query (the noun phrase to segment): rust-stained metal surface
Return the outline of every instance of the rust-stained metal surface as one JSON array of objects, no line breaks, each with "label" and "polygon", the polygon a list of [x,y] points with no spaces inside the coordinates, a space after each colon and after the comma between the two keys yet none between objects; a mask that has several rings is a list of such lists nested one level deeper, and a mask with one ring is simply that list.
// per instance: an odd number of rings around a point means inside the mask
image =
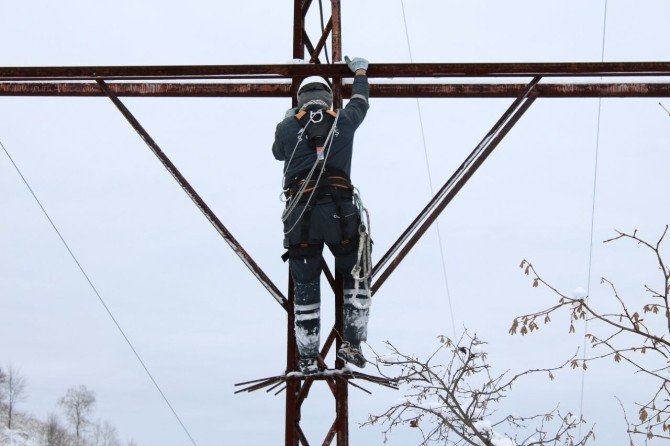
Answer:
[{"label": "rust-stained metal surface", "polygon": [[[107,85],[117,96],[124,97],[292,97],[291,84],[287,83],[113,83]],[[370,84],[370,96],[376,98],[505,98],[517,97],[527,84],[458,84]],[[636,97],[670,97],[670,83],[632,83],[595,83],[581,84],[563,83],[539,84],[536,89],[536,98]],[[96,83],[54,82],[0,82],[0,96],[105,96]],[[351,94],[351,85],[346,83],[343,87],[343,96],[346,100]]]},{"label": "rust-stained metal surface", "polygon": [[284,309],[288,310],[288,301],[260,267],[240,244],[211,209],[204,201],[148,133],[132,114],[118,98],[107,86],[105,82],[99,80],[98,83],[101,89],[110,99],[141,137],[150,149],[210,222],[238,256],[254,275],[270,293],[273,297]]},{"label": "rust-stained metal surface", "polygon": [[[297,446],[299,437],[298,430],[298,425],[300,418],[301,403],[298,398],[301,387],[301,382],[295,380],[286,382],[286,386],[285,409],[286,413],[285,420],[285,445]],[[294,322],[294,286],[292,278],[289,273],[288,289],[287,312],[287,356],[286,373],[297,370],[298,358]]]},{"label": "rust-stained metal surface", "polygon": [[[303,31],[303,35],[304,45],[310,55],[315,53],[315,48],[311,41],[311,40],[308,35],[305,31]],[[310,62],[313,63],[319,64],[322,63],[318,59],[314,62]]]},{"label": "rust-stained metal surface", "polygon": [[[244,263],[287,312],[287,341],[286,372],[296,370],[298,358],[295,335],[293,305],[294,301],[293,284],[289,274],[288,300],[281,293],[186,180],[118,97],[291,97],[295,107],[297,86],[304,77],[315,75],[333,78],[334,107],[341,108],[343,99],[351,96],[351,85],[342,85],[342,79],[353,78],[353,73],[343,64],[320,64],[319,56],[330,36],[334,63],[342,60],[340,0],[330,0],[332,15],[315,46],[303,26],[313,0],[294,0],[293,58],[305,60],[305,46],[309,52],[310,64],[241,65],[31,67],[0,67],[0,96],[64,96],[85,97],[108,96],[180,185]],[[559,63],[452,63],[370,64],[367,77],[374,78],[536,78],[531,84],[486,83],[373,83],[370,88],[371,96],[377,98],[518,98],[480,143],[476,158],[466,160],[377,264],[374,273],[381,273],[372,287],[375,293],[505,136],[537,98],[632,97],[670,97],[670,83],[648,83],[644,82],[537,84],[538,76],[570,78],[589,77],[670,77],[670,62]],[[285,446],[309,445],[308,440],[300,426],[302,405],[315,379],[289,379],[285,375],[247,382],[253,385],[240,391],[252,391],[271,386],[270,391],[285,384],[275,395],[286,389]],[[324,378],[334,395],[336,417],[322,444],[329,445],[336,437],[338,446],[349,446],[348,417],[348,391],[351,378],[359,378],[394,388],[389,381],[352,371],[350,377]],[[323,367],[325,358],[331,348],[340,348],[343,328],[343,284],[341,272],[335,276],[324,266],[326,277],[335,294],[335,324],[322,348],[318,363]],[[156,83],[160,80],[200,80],[208,83]],[[343,367],[345,362],[336,358],[335,367]],[[109,84],[105,81],[134,81]],[[244,84],[230,80],[246,80]]]},{"label": "rust-stained metal surface", "polygon": [[[251,84],[229,83],[109,83],[107,85],[114,94],[121,97],[291,97],[291,83],[261,83]],[[100,89],[97,83],[64,83],[0,82],[0,96],[106,96]]]},{"label": "rust-stained metal surface", "polygon": [[[399,238],[373,268],[373,276],[382,271],[378,278],[371,288],[374,295],[382,285],[446,207],[514,126],[536,99],[533,91],[536,87],[541,77],[536,77],[526,88],[524,92],[516,99],[451,177],[447,181]],[[399,250],[398,254],[392,260],[391,257]]]},{"label": "rust-stained metal surface", "polygon": [[[343,380],[337,380],[336,385],[335,405],[336,413],[336,418],[335,422],[336,432],[337,446],[348,446],[348,383]],[[335,327],[336,333],[344,333],[344,300],[343,277],[342,273],[336,272],[335,313]],[[341,369],[346,365],[343,360],[336,358],[335,367]],[[342,346],[342,336],[336,336],[336,352]]]},{"label": "rust-stained metal surface", "polygon": [[332,16],[327,23],[325,27],[321,37],[313,51],[311,53],[310,63],[315,63],[319,62],[319,56],[326,43],[327,39],[329,35],[332,30]]},{"label": "rust-stained metal surface", "polygon": [[[289,78],[316,75],[327,77],[351,78],[353,75],[345,64],[281,64],[279,65],[203,65],[169,66],[102,66],[60,67],[0,67],[0,81],[37,80],[94,80],[99,79],[114,80],[189,79],[218,79]],[[454,77],[532,77],[536,76],[551,77],[670,76],[670,62],[582,62],[580,63],[384,63],[370,64],[367,76],[372,78],[411,77],[415,78]],[[341,50],[336,50],[340,42],[340,21],[333,10],[332,34],[334,61],[341,60]],[[339,10],[339,3],[333,1],[333,8],[337,5]],[[295,43],[294,50],[298,49]]]}]

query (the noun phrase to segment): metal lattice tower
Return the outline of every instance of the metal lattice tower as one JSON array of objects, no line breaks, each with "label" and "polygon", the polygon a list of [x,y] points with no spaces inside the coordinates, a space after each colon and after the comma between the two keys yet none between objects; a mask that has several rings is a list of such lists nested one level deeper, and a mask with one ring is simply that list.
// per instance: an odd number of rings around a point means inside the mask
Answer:
[{"label": "metal lattice tower", "polygon": [[[306,49],[310,63],[278,65],[137,66],[59,67],[0,67],[0,96],[108,96],[162,163],[228,244],[287,314],[287,372],[297,368],[297,352],[293,319],[293,285],[289,277],[287,297],[274,284],[184,177],[119,98],[125,96],[140,97],[291,97],[295,106],[297,86],[305,76],[317,75],[333,79],[334,108],[341,108],[343,100],[351,95],[351,87],[342,81],[353,76],[344,64],[322,64],[320,57],[330,38],[333,63],[342,60],[342,32],[340,0],[330,0],[331,15],[318,40],[312,40],[305,30],[305,19],[313,0],[293,0],[293,59],[306,59]],[[380,98],[515,98],[511,105],[374,267],[372,290],[374,295],[455,196],[534,102],[538,98],[633,97],[670,97],[670,82],[641,82],[643,78],[670,78],[670,62],[589,62],[585,63],[450,63],[369,64],[368,77],[372,79],[402,77],[442,79],[434,83],[370,84],[370,96]],[[285,446],[310,445],[300,426],[302,405],[315,381],[324,381],[332,392],[335,402],[335,419],[323,443],[348,446],[348,390],[350,385],[358,387],[352,380],[360,379],[383,385],[390,385],[388,381],[356,372],[345,376],[300,380],[279,376],[241,383],[247,386],[241,392],[285,385]],[[341,276],[332,274],[324,262],[324,273],[335,295],[336,309],[335,325],[326,339],[319,358],[321,367],[331,347],[341,344],[337,334],[342,328],[343,293]],[[629,77],[636,81],[587,83],[540,83],[541,78],[597,77]],[[531,83],[446,83],[443,78],[532,78]],[[258,79],[291,79],[292,83],[253,82],[241,83],[229,80]],[[341,368],[344,364],[338,358],[334,367]],[[178,79],[179,83],[165,82]]]}]

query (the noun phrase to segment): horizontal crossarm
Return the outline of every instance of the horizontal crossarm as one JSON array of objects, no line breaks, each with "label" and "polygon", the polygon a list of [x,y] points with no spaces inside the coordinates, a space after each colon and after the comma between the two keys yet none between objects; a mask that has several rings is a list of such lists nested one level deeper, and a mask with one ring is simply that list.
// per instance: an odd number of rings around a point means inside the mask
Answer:
[{"label": "horizontal crossarm", "polygon": [[[118,97],[291,97],[291,83],[210,83],[162,83],[142,82],[106,84]],[[376,98],[505,98],[518,97],[525,88],[526,84],[478,84],[448,83],[432,84],[419,83],[405,84],[371,83],[370,88],[370,96]],[[631,83],[550,83],[538,85],[535,91],[537,98],[640,97],[670,97],[670,83]],[[70,97],[105,96],[96,83],[84,82],[0,82],[0,96],[63,96]],[[344,97],[348,99],[351,95],[351,84],[345,84],[343,90]]]},{"label": "horizontal crossarm", "polygon": [[[61,80],[90,80],[103,79],[107,80],[212,79],[235,79],[284,78],[305,77],[315,75],[326,77],[351,78],[353,74],[344,63],[328,64],[235,65],[142,66],[87,66],[55,67],[0,67],[0,81]],[[621,77],[654,76],[670,76],[670,62],[582,62],[580,63],[382,63],[370,64],[367,73],[368,78],[384,78],[397,77],[428,78],[443,77],[447,78],[488,77],[590,77],[617,76]]]}]

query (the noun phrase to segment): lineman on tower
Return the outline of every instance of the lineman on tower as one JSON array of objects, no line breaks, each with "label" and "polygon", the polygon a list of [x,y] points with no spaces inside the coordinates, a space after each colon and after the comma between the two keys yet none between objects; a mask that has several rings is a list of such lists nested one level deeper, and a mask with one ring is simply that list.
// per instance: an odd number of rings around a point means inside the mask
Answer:
[{"label": "lineman on tower", "polygon": [[324,242],[335,256],[336,269],[344,275],[344,333],[338,334],[345,340],[337,353],[338,357],[359,367],[364,367],[366,361],[361,351],[360,343],[366,340],[369,309],[371,299],[369,283],[370,259],[370,241],[364,224],[363,207],[350,179],[354,133],[363,120],[368,109],[369,88],[366,73],[368,62],[363,58],[346,59],[348,66],[355,74],[350,101],[342,110],[332,111],[332,91],[325,79],[315,76],[306,78],[301,84],[298,93],[298,107],[288,111],[284,120],[277,125],[272,151],[276,159],[284,162],[283,187],[287,205],[282,217],[284,224],[284,247],[289,250],[283,259],[289,258],[290,271],[295,285],[295,327],[300,371],[307,374],[318,373],[317,360],[320,343],[320,275],[322,268],[322,251]]}]

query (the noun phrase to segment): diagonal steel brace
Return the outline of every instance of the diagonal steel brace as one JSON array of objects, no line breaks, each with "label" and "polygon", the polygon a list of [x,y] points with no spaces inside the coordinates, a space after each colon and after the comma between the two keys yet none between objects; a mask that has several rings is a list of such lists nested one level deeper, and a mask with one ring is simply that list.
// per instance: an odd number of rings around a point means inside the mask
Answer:
[{"label": "diagonal steel brace", "polygon": [[116,95],[103,80],[97,78],[96,82],[137,132],[151,150],[210,222],[252,273],[263,285],[280,305],[286,309],[288,308],[287,300],[280,291],[229,231],[180,172],[149,134]]},{"label": "diagonal steel brace", "polygon": [[[376,293],[381,286],[441,213],[447,205],[456,195],[531,105],[535,101],[534,91],[541,78],[537,75],[527,86],[522,93],[512,104],[454,173],[389,249],[375,266],[372,273],[374,277],[386,266],[379,278],[372,286],[372,294]],[[399,249],[400,251],[395,258],[391,259]]]}]

